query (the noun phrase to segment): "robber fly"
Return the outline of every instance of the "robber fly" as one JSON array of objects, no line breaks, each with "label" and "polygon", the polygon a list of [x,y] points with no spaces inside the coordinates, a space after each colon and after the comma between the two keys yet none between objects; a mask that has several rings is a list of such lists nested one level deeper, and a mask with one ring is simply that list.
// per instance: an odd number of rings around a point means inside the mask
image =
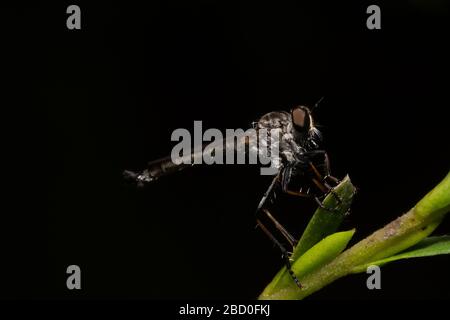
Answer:
[{"label": "robber fly", "polygon": [[[272,161],[276,166],[277,172],[256,209],[256,223],[281,251],[287,270],[299,288],[303,288],[291,268],[290,253],[286,248],[267,227],[263,220],[271,223],[290,245],[293,249],[298,241],[275,219],[268,209],[268,202],[273,202],[276,190],[280,190],[286,194],[313,199],[320,207],[330,211],[335,209],[324,207],[321,200],[329,193],[334,194],[338,203],[342,203],[340,197],[333,192],[333,187],[340,182],[330,174],[329,158],[325,150],[321,149],[321,134],[315,125],[311,109],[305,106],[296,106],[288,112],[284,111],[271,112],[264,115],[251,125],[257,131],[262,129],[273,130],[279,133],[279,152]],[[125,177],[141,186],[156,180],[161,177],[191,166],[191,164],[183,163],[175,163],[168,157],[148,163],[147,169],[140,172],[124,171]],[[201,157],[203,150],[185,155],[193,160],[197,157]],[[226,141],[223,145],[224,149],[231,146]]]}]

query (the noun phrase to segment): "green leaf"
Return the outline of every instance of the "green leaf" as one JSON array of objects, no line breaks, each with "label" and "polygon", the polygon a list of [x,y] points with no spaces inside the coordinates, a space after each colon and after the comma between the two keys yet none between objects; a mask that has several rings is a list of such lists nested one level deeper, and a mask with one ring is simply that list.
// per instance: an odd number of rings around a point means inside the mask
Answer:
[{"label": "green leaf", "polygon": [[416,215],[425,220],[426,219],[430,221],[436,221],[442,219],[449,210],[450,212],[450,171],[445,178],[430,192],[422,199],[418,202],[414,208]]},{"label": "green leaf", "polygon": [[302,291],[294,285],[282,286],[278,283],[285,276],[280,272],[259,297],[263,299],[302,299],[319,290],[330,283],[353,272],[358,266],[365,265],[371,261],[377,261],[386,259],[394,255],[406,253],[405,250],[413,246],[417,249],[417,245],[432,232],[435,230],[450,209],[450,171],[446,177],[409,211],[343,252],[331,261],[301,277],[300,280],[303,286]]},{"label": "green leaf", "polygon": [[[325,238],[315,245],[294,262],[292,266],[292,270],[296,274],[300,281],[305,276],[320,267],[326,264],[332,260],[344,250],[356,230],[353,229],[349,231],[335,233]],[[269,297],[272,299],[277,299],[276,292],[280,292],[293,291],[295,298],[295,288],[300,291],[287,271],[281,275],[277,275],[271,283],[266,288],[259,298],[262,299]],[[285,294],[282,299],[290,299]]]},{"label": "green leaf", "polygon": [[[351,182],[348,175],[333,189],[334,195],[330,192],[322,203],[325,208],[335,208],[335,211],[329,212],[331,211],[319,207],[310,220],[297,245],[291,257],[294,261],[321,240],[327,236],[337,231],[350,207],[354,196],[356,192],[356,189]],[[342,203],[338,203],[335,195],[338,195],[342,199]]]},{"label": "green leaf", "polygon": [[355,233],[355,229],[335,233],[326,237],[315,245],[294,262],[292,269],[295,274],[299,274],[301,279],[302,276],[307,274],[319,267],[327,263],[333,259],[344,250]]},{"label": "green leaf", "polygon": [[[312,247],[327,236],[336,232],[343,220],[351,205],[353,198],[356,193],[356,190],[348,175],[333,189],[334,194],[330,193],[327,195],[322,203],[325,208],[335,208],[335,211],[331,212],[320,207],[315,212],[304,231],[303,234],[293,252],[291,260],[295,261],[302,255]],[[276,275],[269,286],[276,284],[288,275],[286,268],[282,268]],[[335,196],[336,195],[342,199],[342,203],[339,204]]]},{"label": "green leaf", "polygon": [[414,246],[403,252],[399,254],[383,259],[379,260],[360,266],[358,266],[351,271],[354,273],[365,272],[368,266],[372,265],[376,265],[381,266],[387,263],[398,260],[405,259],[438,255],[446,254],[450,254],[450,234],[445,236],[441,236],[431,237],[426,238]]}]

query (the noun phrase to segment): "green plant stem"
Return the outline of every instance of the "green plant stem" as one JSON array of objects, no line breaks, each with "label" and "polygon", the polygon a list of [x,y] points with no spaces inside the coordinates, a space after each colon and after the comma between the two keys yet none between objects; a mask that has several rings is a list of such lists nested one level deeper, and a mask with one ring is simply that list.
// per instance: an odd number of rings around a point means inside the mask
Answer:
[{"label": "green plant stem", "polygon": [[259,298],[264,299],[302,299],[337,279],[354,272],[362,265],[387,257],[406,249],[415,244],[430,234],[439,224],[450,209],[450,172],[440,183],[412,208],[408,212],[345,251],[329,263],[299,279],[304,287],[300,289],[292,283],[280,288],[268,285],[269,290],[264,290]]}]

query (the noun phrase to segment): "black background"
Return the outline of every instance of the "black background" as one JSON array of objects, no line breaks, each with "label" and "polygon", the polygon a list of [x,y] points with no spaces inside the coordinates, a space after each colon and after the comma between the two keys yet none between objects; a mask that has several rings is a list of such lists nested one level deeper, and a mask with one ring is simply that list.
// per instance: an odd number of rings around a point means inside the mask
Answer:
[{"label": "black background", "polygon": [[[136,3],[79,3],[82,13],[82,30],[66,29],[67,3],[2,8],[2,32],[5,36],[6,66],[13,71],[8,77],[12,99],[4,100],[5,158],[13,164],[4,170],[14,175],[4,195],[9,206],[4,212],[4,251],[1,296],[8,298],[98,298],[255,299],[283,263],[277,250],[255,225],[253,212],[270,180],[252,166],[201,166],[164,179],[142,191],[124,185],[121,174],[124,169],[141,169],[147,161],[169,154],[173,144],[169,137],[176,127],[192,129],[194,120],[203,120],[204,128],[247,128],[251,122],[268,111],[286,109],[298,104],[312,105],[323,95],[325,99],[316,113],[331,158],[334,175],[342,178],[347,172],[359,190],[352,213],[341,229],[358,228],[352,244],[406,211],[449,172],[447,115],[448,101],[448,33],[443,32],[448,23],[448,8],[443,1],[416,1],[376,2],[382,9],[382,30],[366,29],[366,2],[287,1],[283,2],[177,1],[152,2],[146,6]],[[340,279],[309,298],[320,299],[449,298],[449,258],[441,256],[394,263],[382,269],[382,290],[367,290],[365,273]],[[281,196],[278,216],[297,237],[314,209],[312,203]],[[82,270],[82,291],[68,291],[65,286],[67,265],[78,264]],[[450,233],[448,218],[435,233]]]}]

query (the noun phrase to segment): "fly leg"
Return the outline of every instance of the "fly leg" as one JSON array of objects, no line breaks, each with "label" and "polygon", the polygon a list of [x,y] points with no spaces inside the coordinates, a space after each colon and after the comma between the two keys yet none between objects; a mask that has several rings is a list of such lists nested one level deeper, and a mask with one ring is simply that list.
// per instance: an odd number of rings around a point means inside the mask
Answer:
[{"label": "fly leg", "polygon": [[324,158],[323,164],[325,171],[325,176],[323,176],[312,162],[313,161],[308,161],[307,163],[316,178],[312,178],[312,182],[325,194],[332,193],[336,200],[341,204],[342,200],[333,190],[333,188],[328,182],[336,185],[340,182],[337,178],[331,175],[330,168],[330,163],[328,155],[325,150],[315,150],[308,152],[312,155],[317,154],[323,154]]},{"label": "fly leg", "polygon": [[[324,192],[325,197],[329,192],[334,196],[339,205],[343,202],[339,195],[335,193],[333,189],[326,181],[326,179],[329,179],[335,183],[339,183],[339,180],[330,174],[330,168],[329,159],[327,153],[325,153],[325,163],[326,175],[322,178],[316,167],[310,162],[308,163],[318,179],[314,178],[312,180],[315,185]],[[316,195],[314,198],[317,204],[323,209],[329,211],[336,211],[336,208],[329,208],[325,207]],[[350,212],[350,207],[345,214],[348,215]]]},{"label": "fly leg", "polygon": [[283,227],[281,223],[279,223],[277,219],[275,219],[265,207],[266,202],[274,193],[274,189],[280,177],[280,172],[275,177],[259,203],[258,207],[255,214],[257,219],[259,219],[259,215],[262,211],[266,215],[275,226],[279,232],[283,235],[292,247],[293,249],[298,241]]},{"label": "fly leg", "polygon": [[264,225],[259,219],[257,219],[257,223],[258,225],[269,238],[278,246],[282,253],[282,258],[284,259],[286,267],[290,275],[296,284],[301,290],[302,286],[302,285],[293,271],[290,259],[290,254],[286,249]]},{"label": "fly leg", "polygon": [[257,224],[261,229],[269,238],[280,250],[285,263],[287,269],[290,275],[298,287],[302,288],[301,284],[292,269],[290,258],[291,253],[284,246],[272,233],[263,223],[259,217],[259,213],[264,213],[267,218],[271,221],[276,228],[284,237],[293,248],[296,246],[297,241],[272,215],[268,210],[264,207],[266,202],[272,195],[274,188],[279,181],[281,170],[274,178],[272,182],[267,190],[264,195],[259,204],[255,214],[257,218],[256,219]]},{"label": "fly leg", "polygon": [[[319,198],[315,195],[311,193],[309,187],[304,193],[302,189],[299,191],[294,191],[289,189],[289,183],[291,178],[292,172],[292,167],[286,167],[283,171],[283,175],[281,183],[283,191],[288,194],[296,196],[311,198],[315,200],[322,209],[332,212],[336,212],[338,210],[335,208],[329,208],[323,205]],[[333,190],[331,186],[324,182],[322,176],[314,165],[309,161],[308,164],[314,173],[316,177],[311,179],[311,180],[317,188],[321,190],[324,195],[326,195],[331,192],[337,200],[338,204],[342,203],[341,199]]]},{"label": "fly leg", "polygon": [[319,198],[316,196],[309,193],[309,189],[307,192],[296,191],[293,191],[288,189],[283,190],[288,194],[296,196],[304,197],[308,198],[312,198],[317,203],[319,207],[327,211],[332,212],[338,212],[337,208],[329,208],[323,205]]},{"label": "fly leg", "polygon": [[331,182],[337,185],[341,181],[335,177],[331,175],[330,165],[330,161],[327,153],[324,154],[325,158],[324,165],[325,163],[326,174],[323,179],[323,181],[329,180],[333,181]]},{"label": "fly leg", "polygon": [[[326,182],[326,178],[335,179],[338,183],[338,180],[330,175],[329,174],[329,165],[326,160],[325,165],[327,168],[327,174],[324,178],[317,169],[312,162],[307,163],[315,174],[316,178],[312,178],[312,182],[326,195],[330,192],[335,198],[339,205],[340,204],[342,203],[342,199],[336,194],[331,186]],[[328,157],[325,158],[328,159]]]},{"label": "fly leg", "polygon": [[275,226],[278,231],[283,235],[292,247],[293,249],[297,243],[297,240],[280,224],[271,214],[268,210],[264,208],[262,210]]},{"label": "fly leg", "polygon": [[255,216],[256,215],[259,213],[259,212],[264,206],[267,200],[272,194],[274,188],[279,179],[280,174],[281,170],[280,171],[274,178],[271,183],[269,187],[264,194],[256,210]]},{"label": "fly leg", "polygon": [[278,181],[279,181],[280,173],[275,177],[261,200],[255,213],[257,220],[260,221],[259,216],[263,212],[265,215],[276,228],[280,232],[293,248],[296,246],[297,241],[277,220],[269,211],[269,210],[265,208],[266,201],[274,194],[274,189]]}]

